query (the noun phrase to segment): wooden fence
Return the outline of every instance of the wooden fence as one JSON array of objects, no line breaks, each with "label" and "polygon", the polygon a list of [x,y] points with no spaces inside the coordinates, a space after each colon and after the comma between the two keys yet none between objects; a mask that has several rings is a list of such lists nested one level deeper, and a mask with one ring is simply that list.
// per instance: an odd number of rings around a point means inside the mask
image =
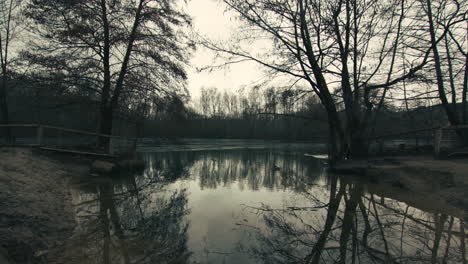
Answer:
[{"label": "wooden fence", "polygon": [[465,145],[460,140],[455,132],[458,130],[466,130],[466,135],[468,135],[468,125],[457,125],[459,126],[454,126],[440,127],[434,131],[434,153],[435,157],[442,157],[443,148],[445,147],[447,153],[445,153],[448,157],[458,155],[464,155],[468,154],[468,148],[459,147]]},{"label": "wooden fence", "polygon": [[[115,157],[120,154],[134,152],[136,148],[137,138],[125,137],[103,134],[92,132],[47,125],[37,124],[0,124],[0,128],[8,128],[12,130],[17,130],[12,133],[13,137],[10,142],[6,141],[0,142],[0,145],[11,146],[24,146],[37,147],[43,149],[60,152],[64,152],[88,155],[111,157]],[[104,138],[109,138],[109,146],[105,149],[98,143]]]},{"label": "wooden fence", "polygon": [[386,134],[367,138],[376,153],[384,153],[384,148],[392,149],[396,152],[406,151],[410,149],[420,149],[425,152],[426,151],[432,149],[435,157],[438,158],[444,156],[451,156],[461,154],[468,154],[468,149],[464,148],[463,144],[456,132],[458,130],[465,130],[468,135],[468,125],[461,125],[459,126],[431,127]]}]

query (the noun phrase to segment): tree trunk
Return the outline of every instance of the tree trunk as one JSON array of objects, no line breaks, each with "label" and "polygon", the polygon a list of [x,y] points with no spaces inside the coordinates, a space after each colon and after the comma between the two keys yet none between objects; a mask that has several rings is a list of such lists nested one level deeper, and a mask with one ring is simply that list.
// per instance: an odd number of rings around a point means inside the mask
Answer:
[{"label": "tree trunk", "polygon": [[363,132],[364,130],[364,125],[361,121],[360,124],[362,125],[356,124],[348,126],[348,131],[344,131],[339,128],[343,127],[339,118],[337,114],[329,113],[328,124],[329,124],[330,136],[329,140],[330,148],[329,153],[330,159],[330,163],[332,167],[335,162],[345,159],[354,158],[366,158],[368,155],[368,145]]},{"label": "tree trunk", "polygon": [[[431,41],[433,54],[434,58],[438,89],[439,93],[439,97],[446,114],[449,121],[452,126],[456,126],[460,124],[460,121],[458,117],[458,112],[454,105],[450,105],[447,98],[444,86],[444,82],[442,72],[441,60],[439,54],[437,47],[437,43],[434,26],[431,2],[430,0],[427,0],[427,5],[428,9],[427,12],[430,31]],[[456,129],[456,132],[461,141],[463,145],[468,145],[468,134],[465,129]],[[450,54],[447,55],[450,56]],[[462,105],[463,108],[463,102]]]},{"label": "tree trunk", "polygon": [[348,150],[348,146],[347,146],[344,134],[342,130],[339,118],[336,112],[327,111],[328,116],[329,134],[329,157],[330,165],[333,166],[336,162],[347,158]]},{"label": "tree trunk", "polygon": [[[107,106],[102,106],[100,112],[100,124],[99,133],[107,135],[112,135],[113,117],[113,111],[111,107]],[[100,137],[99,140],[99,146],[103,148],[107,151],[109,150],[110,140],[110,138],[106,137]]]},{"label": "tree trunk", "polygon": [[[467,102],[468,86],[468,54],[466,54],[465,57],[465,67],[463,84],[462,93],[462,101],[461,105],[462,109],[462,124],[466,125],[467,123],[468,125],[468,106]],[[468,144],[468,130],[464,129],[464,136],[462,136],[462,141],[465,146],[467,146]]]},{"label": "tree trunk", "polygon": [[437,79],[437,83],[439,95],[440,100],[448,118],[449,122],[453,125],[459,125],[457,114],[450,106],[447,98],[444,86],[444,82],[443,78],[441,62],[437,46],[437,41],[435,33],[432,10],[431,1],[427,0],[427,12],[429,25],[429,29],[431,40],[432,50],[435,64],[435,68]]},{"label": "tree trunk", "polygon": [[349,144],[349,155],[353,158],[364,158],[368,157],[368,145],[366,141],[363,137],[361,133],[352,133],[355,134],[351,137],[351,141]]},{"label": "tree trunk", "polygon": [[463,85],[462,92],[462,118],[463,124],[468,124],[468,107],[467,103],[468,87],[468,54],[466,55],[465,56],[465,68]]},{"label": "tree trunk", "polygon": [[[1,119],[1,123],[4,124],[9,124],[10,120],[9,119],[9,115],[7,102],[6,93],[6,76],[3,76],[1,85],[0,90],[0,103]],[[4,136],[7,143],[12,143],[11,130],[9,127],[4,127]]]},{"label": "tree trunk", "polygon": [[[140,0],[130,36],[128,42],[125,54],[112,96],[111,95],[111,85],[110,62],[110,42],[109,37],[110,31],[107,13],[106,2],[102,0],[101,4],[105,38],[104,45],[104,83],[103,91],[101,99],[101,113],[100,132],[101,134],[112,135],[112,127],[114,110],[117,109],[121,93],[123,89],[125,75],[126,75],[131,54],[136,37],[137,29],[139,25],[140,17],[143,7],[144,1]],[[110,138],[101,137],[98,144],[106,150],[109,150],[110,142]]]},{"label": "tree trunk", "polygon": [[[2,73],[2,77],[0,91],[0,110],[2,113],[1,118],[2,118],[1,122],[4,124],[9,124],[9,115],[7,101],[7,70],[9,50],[10,36],[10,25],[12,17],[13,4],[13,0],[10,0],[8,10],[8,16],[7,16],[5,32],[6,37],[4,40],[2,34],[0,34],[0,58]],[[5,134],[4,132],[5,138],[7,143],[12,143],[11,130],[8,126],[4,128]]]}]

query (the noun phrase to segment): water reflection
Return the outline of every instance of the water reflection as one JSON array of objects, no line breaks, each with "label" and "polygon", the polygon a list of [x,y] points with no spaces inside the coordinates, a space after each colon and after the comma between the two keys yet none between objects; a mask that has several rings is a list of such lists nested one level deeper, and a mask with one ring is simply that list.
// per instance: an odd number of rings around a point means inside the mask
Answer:
[{"label": "water reflection", "polygon": [[147,163],[147,169],[143,173],[115,175],[105,178],[88,178],[75,185],[73,191],[77,214],[78,227],[60,263],[466,263],[466,242],[462,210],[443,206],[435,202],[424,203],[425,198],[402,192],[396,187],[382,186],[328,174],[319,162],[300,153],[254,150],[225,150],[221,151],[196,151],[161,153],[145,153],[142,157]]},{"label": "water reflection", "polygon": [[181,152],[157,153],[146,153],[143,157],[149,168],[146,173],[153,175],[164,169],[172,171],[172,174],[166,174],[166,177],[172,177],[164,180],[174,180],[178,177],[179,180],[191,178],[192,180],[198,179],[201,188],[215,189],[219,187],[229,185],[234,183],[238,185],[240,189],[257,190],[261,188],[266,188],[269,190],[277,190],[292,189],[296,191],[302,191],[308,189],[322,173],[323,169],[318,160],[307,157],[302,153],[286,153],[267,151],[241,150],[227,151],[203,151]]},{"label": "water reflection", "polygon": [[64,263],[187,263],[191,254],[187,246],[187,230],[190,223],[183,217],[189,212],[187,208],[187,194],[185,190],[179,190],[171,192],[163,191],[165,185],[169,184],[174,171],[160,170],[154,168],[154,173],[141,175],[128,174],[114,175],[85,180],[74,185],[74,200],[77,201],[76,207],[78,226],[74,236],[67,246],[68,251],[63,255]]},{"label": "water reflection", "polygon": [[440,212],[428,213],[394,200],[382,198],[371,193],[366,192],[362,183],[353,182],[336,176],[331,176],[326,200],[312,190],[303,195],[309,202],[309,207],[290,210],[282,210],[272,209],[267,206],[259,207],[249,207],[249,213],[262,214],[263,222],[257,228],[247,227],[259,243],[251,248],[240,247],[261,263],[466,263],[466,239],[463,220]]}]

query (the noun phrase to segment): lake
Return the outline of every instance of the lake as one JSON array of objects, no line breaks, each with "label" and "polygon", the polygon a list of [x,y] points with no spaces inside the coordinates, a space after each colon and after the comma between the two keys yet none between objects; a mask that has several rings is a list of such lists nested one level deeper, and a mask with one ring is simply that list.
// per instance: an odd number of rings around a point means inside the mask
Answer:
[{"label": "lake", "polygon": [[462,263],[466,260],[465,225],[457,212],[431,206],[418,206],[418,196],[402,200],[399,190],[375,185],[354,178],[328,173],[324,161],[311,156],[325,151],[323,146],[308,143],[212,141],[191,142],[141,146],[139,155],[146,161],[147,168],[141,173],[123,173],[106,177],[90,177],[75,183],[71,187],[76,213],[77,227],[66,252],[75,263],[334,263]]}]

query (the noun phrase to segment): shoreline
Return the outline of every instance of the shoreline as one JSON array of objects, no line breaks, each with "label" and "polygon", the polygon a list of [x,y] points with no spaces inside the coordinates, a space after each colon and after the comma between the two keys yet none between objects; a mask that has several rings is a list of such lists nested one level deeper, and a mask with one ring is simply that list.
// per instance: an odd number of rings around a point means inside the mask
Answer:
[{"label": "shoreline", "polygon": [[86,171],[86,160],[68,157],[60,159],[54,155],[33,149],[23,148],[0,148],[0,205],[2,209],[0,213],[0,245],[1,253],[8,263],[47,263],[47,260],[59,256],[66,240],[72,234],[75,227],[75,214],[71,194],[69,190],[69,183],[73,178],[82,176]]},{"label": "shoreline", "polygon": [[[90,165],[92,160],[80,156],[66,155],[26,148],[0,148],[0,206],[7,209],[0,212],[0,263],[6,259],[6,264],[39,263],[47,263],[52,260],[60,260],[63,249],[67,248],[67,241],[73,234],[76,227],[75,211],[69,186],[75,182],[90,176]],[[366,160],[350,160],[338,163],[333,172],[345,181],[352,181],[363,185],[370,194],[374,194],[382,198],[389,198],[432,213],[439,213],[456,216],[468,223],[468,199],[465,195],[468,189],[468,159],[448,160],[436,160],[428,156],[398,156],[373,158]]]},{"label": "shoreline", "polygon": [[468,197],[465,196],[468,191],[468,159],[437,160],[430,156],[419,155],[421,156],[399,156],[372,158],[364,160],[348,160],[337,163],[330,172],[354,179],[358,181],[364,181],[369,187],[369,191],[382,196],[395,199],[431,211],[435,208],[440,208],[436,211],[444,211],[447,213],[461,217],[468,221]]}]

